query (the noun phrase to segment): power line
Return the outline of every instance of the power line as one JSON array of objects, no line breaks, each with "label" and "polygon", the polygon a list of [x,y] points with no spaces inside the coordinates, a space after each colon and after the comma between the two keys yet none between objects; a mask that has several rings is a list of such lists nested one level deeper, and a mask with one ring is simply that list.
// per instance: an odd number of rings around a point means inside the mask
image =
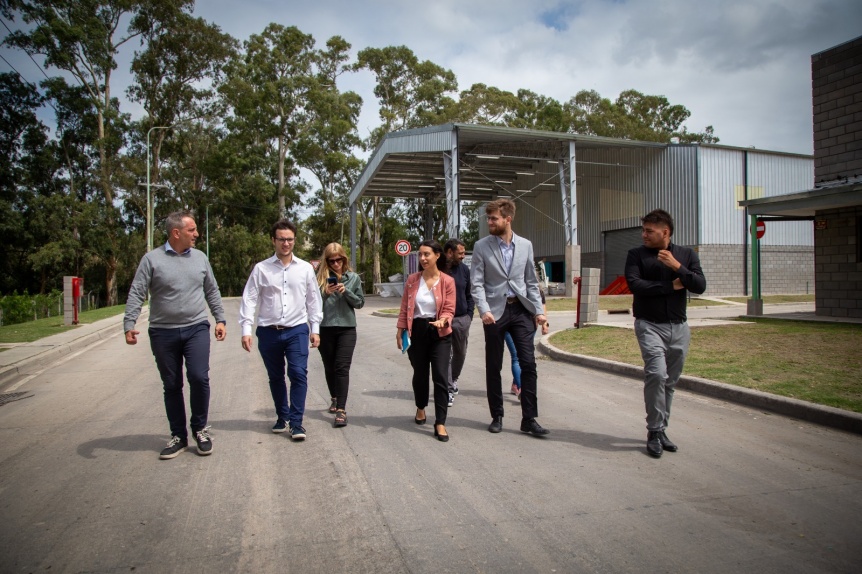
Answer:
[{"label": "power line", "polygon": [[[26,79],[21,72],[16,69],[1,53],[0,58],[16,73],[25,84],[32,88],[35,92],[40,93],[37,87]],[[48,98],[44,98],[45,103],[47,103],[59,116],[59,112],[53,104]]]},{"label": "power line", "polygon": [[[33,57],[28,51],[24,50],[24,51],[37,67],[40,71],[45,77],[46,79],[50,80],[50,77],[47,75],[42,67]],[[2,18],[0,18],[0,23],[2,23],[4,27],[8,30],[11,35],[13,32]]]}]

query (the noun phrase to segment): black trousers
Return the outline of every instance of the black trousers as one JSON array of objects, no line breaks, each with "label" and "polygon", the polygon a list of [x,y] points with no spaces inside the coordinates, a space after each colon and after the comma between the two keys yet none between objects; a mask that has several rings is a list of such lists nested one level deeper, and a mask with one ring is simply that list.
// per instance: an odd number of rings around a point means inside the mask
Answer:
[{"label": "black trousers", "polygon": [[521,400],[522,418],[527,419],[538,417],[537,400],[537,373],[534,348],[534,339],[536,328],[534,317],[517,299],[515,302],[506,305],[503,315],[492,325],[483,325],[485,338],[486,387],[491,418],[504,415],[504,407],[501,372],[504,353],[506,332],[510,333],[516,349],[521,369]]},{"label": "black trousers", "polygon": [[435,415],[435,424],[445,424],[448,410],[448,374],[451,352],[451,334],[440,338],[437,328],[429,325],[429,319],[415,318],[412,326],[411,343],[407,353],[414,371],[412,382],[416,407],[421,410],[427,407],[429,400],[429,369],[434,389]]},{"label": "black trousers", "polygon": [[355,327],[320,327],[320,344],[318,348],[324,367],[326,381],[330,395],[336,398],[336,405],[338,409],[345,410],[349,387],[349,373],[357,338]]}]

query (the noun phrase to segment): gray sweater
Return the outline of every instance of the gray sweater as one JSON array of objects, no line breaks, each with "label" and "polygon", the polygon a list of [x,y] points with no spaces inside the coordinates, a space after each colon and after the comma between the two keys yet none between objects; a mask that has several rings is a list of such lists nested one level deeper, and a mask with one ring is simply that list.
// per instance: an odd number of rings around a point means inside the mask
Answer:
[{"label": "gray sweater", "polygon": [[161,246],[144,255],[139,264],[128,295],[124,318],[124,333],[133,329],[149,289],[151,293],[149,324],[155,328],[179,328],[198,324],[208,319],[207,305],[217,322],[225,322],[224,310],[218,286],[206,255],[197,249],[192,249],[186,254],[171,253]]}]

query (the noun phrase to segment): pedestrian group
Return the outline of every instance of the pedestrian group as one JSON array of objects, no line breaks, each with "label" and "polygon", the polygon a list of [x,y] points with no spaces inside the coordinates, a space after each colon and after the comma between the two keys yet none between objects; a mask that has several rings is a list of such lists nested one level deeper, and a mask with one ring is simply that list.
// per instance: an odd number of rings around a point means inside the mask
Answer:
[{"label": "pedestrian group", "polygon": [[[498,199],[485,205],[489,235],[475,242],[470,269],[463,263],[467,249],[462,241],[452,238],[443,246],[431,239],[421,242],[418,249],[419,271],[406,277],[396,328],[396,344],[411,360],[416,425],[425,425],[431,387],[434,395],[434,438],[448,442],[447,413],[459,391],[458,381],[464,364],[471,322],[476,308],[484,330],[486,389],[491,421],[487,431],[498,434],[503,430],[504,406],[501,372],[505,347],[509,348],[513,377],[511,392],[520,398],[520,431],[542,438],[550,432],[538,423],[537,372],[533,339],[538,328],[548,332],[544,298],[535,270],[532,243],[511,230],[516,207],[510,199]],[[304,424],[309,348],[316,348],[322,358],[334,427],[346,426],[350,368],[357,341],[355,311],[365,304],[360,277],[352,271],[344,247],[334,242],[325,247],[318,269],[293,255],[298,228],[286,219],[272,225],[273,256],[255,265],[245,285],[239,315],[242,348],[251,353],[254,333],[267,376],[276,414],[272,433],[287,432],[295,442],[306,439]],[[194,248],[198,233],[193,215],[184,210],[167,216],[167,243],[143,256],[130,288],[124,319],[125,342],[136,345],[138,332],[134,328],[145,299],[150,295],[149,341],[162,382],[171,438],[159,457],[171,460],[189,447],[189,427],[199,455],[211,455],[213,447],[207,422],[209,399],[210,310],[216,322],[215,337],[218,342],[226,338],[226,322],[219,289],[206,255]],[[707,286],[696,252],[672,243],[673,218],[661,209],[641,217],[643,246],[629,250],[624,273],[633,296],[635,331],[645,365],[644,395],[647,426],[646,452],[656,458],[679,449],[666,435],[674,390],[687,356],[690,334],[686,318],[686,292],[702,294]],[[182,368],[185,362],[189,391],[191,416],[187,427]]]}]

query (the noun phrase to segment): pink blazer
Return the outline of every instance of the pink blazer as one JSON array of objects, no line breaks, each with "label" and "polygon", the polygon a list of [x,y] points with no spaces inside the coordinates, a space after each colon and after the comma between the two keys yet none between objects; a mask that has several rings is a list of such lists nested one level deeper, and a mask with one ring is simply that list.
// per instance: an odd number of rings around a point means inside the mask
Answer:
[{"label": "pink blazer", "polygon": [[[447,326],[442,329],[438,329],[438,333],[441,337],[451,334],[452,330],[451,323],[455,311],[456,301],[456,289],[454,279],[445,273],[440,273],[440,279],[432,290],[437,306],[437,319],[448,318]],[[407,329],[411,337],[416,295],[423,279],[421,271],[408,276],[406,281],[396,328]]]}]

